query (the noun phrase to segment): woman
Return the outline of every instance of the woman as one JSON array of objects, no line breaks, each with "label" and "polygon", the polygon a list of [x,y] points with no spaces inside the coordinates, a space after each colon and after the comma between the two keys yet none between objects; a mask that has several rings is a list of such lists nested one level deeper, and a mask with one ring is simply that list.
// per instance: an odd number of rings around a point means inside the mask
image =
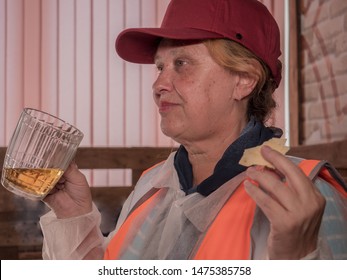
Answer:
[{"label": "woman", "polygon": [[[265,259],[333,258],[339,255],[335,251],[324,230],[328,222],[321,222],[326,206],[326,197],[334,198],[333,210],[340,219],[346,209],[345,190],[328,176],[324,180],[319,178],[313,183],[297,165],[299,160],[289,159],[266,146],[261,150],[262,156],[274,166],[275,170],[259,167],[244,168],[239,161],[245,149],[257,146],[274,137],[281,137],[281,132],[277,129],[268,128],[264,124],[275,105],[271,95],[281,80],[279,56],[279,35],[276,23],[265,7],[257,1],[249,0],[173,0],[168,8],[161,28],[149,29],[128,29],[119,35],[116,46],[119,55],[129,61],[141,63],[155,63],[159,74],[153,85],[153,95],[161,116],[161,130],[181,145],[177,152],[170,155],[166,161],[154,167],[141,177],[134,191],[125,203],[115,231],[104,240],[98,228],[100,216],[92,202],[87,182],[75,165],[71,165],[54,192],[44,200],[54,210],[40,219],[44,235],[44,258],[173,259]],[[337,227],[342,235],[341,244],[346,240],[346,221],[342,220]],[[336,188],[325,181],[329,179]],[[62,240],[62,231],[66,236]]]}]

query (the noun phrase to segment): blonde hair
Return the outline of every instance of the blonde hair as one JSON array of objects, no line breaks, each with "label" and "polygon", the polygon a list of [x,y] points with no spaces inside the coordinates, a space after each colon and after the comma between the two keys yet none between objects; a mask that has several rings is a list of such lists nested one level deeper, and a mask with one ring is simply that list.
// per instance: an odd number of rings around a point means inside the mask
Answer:
[{"label": "blonde hair", "polygon": [[247,113],[248,119],[252,116],[261,122],[265,123],[270,116],[273,110],[276,106],[276,102],[273,98],[273,93],[276,87],[269,68],[253,53],[238,43],[227,39],[213,39],[211,40],[205,40],[204,43],[208,49],[213,59],[220,65],[227,68],[232,72],[245,74],[255,78],[258,82],[251,94],[249,98]]}]

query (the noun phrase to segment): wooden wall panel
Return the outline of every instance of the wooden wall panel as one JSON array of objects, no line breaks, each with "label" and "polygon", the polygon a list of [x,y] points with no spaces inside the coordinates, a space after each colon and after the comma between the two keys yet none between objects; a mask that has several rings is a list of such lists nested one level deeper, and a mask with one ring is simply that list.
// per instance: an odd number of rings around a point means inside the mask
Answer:
[{"label": "wooden wall panel", "polygon": [[125,6],[125,1],[110,1],[109,6],[109,14],[108,18],[110,26],[114,27],[108,30],[109,34],[108,39],[109,51],[108,58],[114,63],[109,63],[108,68],[109,101],[109,109],[108,122],[109,128],[108,141],[109,145],[116,146],[124,146],[125,144],[124,126],[125,114],[125,87],[124,83],[125,71],[125,62],[118,56],[114,50],[115,40],[116,36],[124,29],[125,21],[125,16],[124,12]]},{"label": "wooden wall panel", "polygon": [[[130,63],[126,63],[125,66],[124,80],[124,84],[126,91],[124,98],[125,102],[125,119],[125,142],[131,146],[135,146],[139,144],[140,140],[140,122],[141,118],[140,113],[140,102],[141,88],[140,84],[141,76],[141,66],[137,64]],[[133,27],[137,27],[141,26],[141,21],[140,0],[127,0],[125,7],[125,28]]]},{"label": "wooden wall panel", "polygon": [[[154,65],[142,65],[140,68],[140,97],[139,95],[140,103],[140,116],[142,116],[140,119],[140,139],[141,146],[147,146],[151,143],[156,143],[158,146],[156,135],[158,131],[155,126],[158,115],[155,110],[156,106],[153,100],[152,95],[152,86],[153,82],[156,72]],[[156,1],[151,1],[147,3],[142,2],[140,10],[141,10],[141,26],[156,26],[156,17],[157,5]]]},{"label": "wooden wall panel", "polygon": [[41,82],[41,105],[42,110],[50,112],[54,115],[58,115],[58,77],[58,57],[58,38],[59,40],[58,34],[59,30],[58,26],[58,2],[55,0],[46,0],[41,2],[42,6],[41,7],[42,14],[41,15]]},{"label": "wooden wall panel", "polygon": [[41,59],[41,13],[40,0],[23,1],[24,7],[23,27],[24,29],[23,56],[24,60],[23,69],[24,79],[23,84],[24,102],[27,106],[35,108],[41,108],[41,91],[40,87]]},{"label": "wooden wall panel", "polygon": [[58,115],[65,120],[71,123],[75,123],[74,113],[75,105],[75,43],[75,1],[67,0],[58,0],[58,13],[59,11],[58,20],[59,25],[58,28],[58,105]]},{"label": "wooden wall panel", "polygon": [[85,31],[91,29],[92,23],[92,0],[76,0],[75,9],[75,17],[74,21],[75,25],[75,63],[75,89],[74,87],[75,95],[75,125],[84,132],[84,141],[83,145],[89,146],[93,144],[92,131],[93,131],[92,120],[94,114],[92,104],[92,60],[92,45],[93,33]]},{"label": "wooden wall panel", "polygon": [[23,55],[24,31],[23,29],[24,25],[24,5],[22,0],[14,0],[10,1],[6,1],[6,30],[5,32],[6,36],[4,44],[6,49],[5,58],[6,71],[5,92],[5,131],[3,132],[5,135],[5,141],[7,142],[11,136],[17,122],[17,119],[24,105],[24,85],[23,81],[24,75]]}]

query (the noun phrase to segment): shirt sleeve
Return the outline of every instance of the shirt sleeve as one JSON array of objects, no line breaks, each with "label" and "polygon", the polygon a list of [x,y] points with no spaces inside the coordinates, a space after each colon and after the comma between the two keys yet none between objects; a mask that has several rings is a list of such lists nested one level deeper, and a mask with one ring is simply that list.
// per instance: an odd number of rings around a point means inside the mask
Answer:
[{"label": "shirt sleeve", "polygon": [[44,239],[43,240],[43,245],[42,256],[45,261],[46,259],[57,260],[103,259],[105,251],[110,241],[114,236],[126,218],[129,212],[131,203],[133,203],[134,197],[134,192],[132,192],[123,205],[116,227],[107,237],[104,237],[100,229],[101,219],[101,215],[94,203],[91,212],[81,216],[65,219],[58,219],[52,210],[40,218],[40,224]]},{"label": "shirt sleeve", "polygon": [[130,210],[140,197],[151,188],[151,184],[146,184],[151,176],[143,176],[139,181],[141,187],[136,186],[124,203],[115,229],[105,238],[100,229],[101,219],[101,215],[94,203],[91,212],[85,215],[66,219],[58,219],[52,210],[40,218],[40,224],[43,234],[43,251],[42,253],[43,259],[62,260],[97,259],[103,259],[108,244],[114,236],[128,215]]},{"label": "shirt sleeve", "polygon": [[62,259],[66,260],[73,259],[102,259],[104,252],[103,246],[104,238],[100,229],[101,215],[94,204],[91,212],[82,216],[65,219],[58,219],[52,210],[40,218],[40,224],[43,234],[43,259],[53,259],[51,260]]}]

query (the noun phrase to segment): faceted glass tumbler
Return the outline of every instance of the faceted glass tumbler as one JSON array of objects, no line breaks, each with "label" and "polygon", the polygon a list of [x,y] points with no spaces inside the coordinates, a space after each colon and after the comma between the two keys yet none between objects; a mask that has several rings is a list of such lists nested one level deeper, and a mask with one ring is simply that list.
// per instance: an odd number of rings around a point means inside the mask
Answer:
[{"label": "faceted glass tumbler", "polygon": [[3,166],[1,184],[8,190],[23,197],[35,200],[41,200],[52,190],[74,157],[78,147],[83,138],[83,133],[75,127],[60,119],[50,114],[35,109],[25,108],[22,113],[18,122],[7,149]]}]

